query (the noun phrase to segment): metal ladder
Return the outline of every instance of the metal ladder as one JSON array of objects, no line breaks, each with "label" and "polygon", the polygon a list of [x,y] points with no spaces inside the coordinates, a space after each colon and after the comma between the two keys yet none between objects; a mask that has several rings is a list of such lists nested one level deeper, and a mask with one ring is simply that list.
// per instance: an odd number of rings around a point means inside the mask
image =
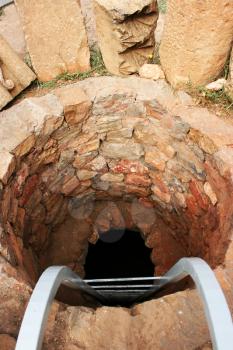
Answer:
[{"label": "metal ladder", "polygon": [[102,303],[111,301],[118,302],[136,302],[144,300],[152,296],[163,287],[171,283],[177,282],[188,276],[192,278],[195,283],[198,292],[202,300],[214,350],[233,350],[233,325],[230,311],[227,304],[224,294],[213,272],[207,263],[199,258],[183,258],[178,262],[162,277],[158,277],[119,279],[83,280],[68,268],[63,266],[56,266],[48,268],[41,276],[33,292],[27,307],[21,326],[15,350],[41,350],[45,328],[50,308],[58,289],[61,284],[68,286],[74,289],[78,289],[92,296]]}]

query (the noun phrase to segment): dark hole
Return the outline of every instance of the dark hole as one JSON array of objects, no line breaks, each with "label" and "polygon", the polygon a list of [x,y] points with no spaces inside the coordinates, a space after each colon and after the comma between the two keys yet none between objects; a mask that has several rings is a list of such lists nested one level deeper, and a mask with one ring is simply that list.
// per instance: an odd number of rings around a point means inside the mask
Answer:
[{"label": "dark hole", "polygon": [[99,236],[100,238],[95,245],[91,244],[90,243],[85,265],[86,279],[112,278],[131,277],[146,277],[154,275],[154,266],[150,259],[151,249],[147,248],[139,232],[127,230],[126,231],[118,230],[110,230],[110,231]]}]

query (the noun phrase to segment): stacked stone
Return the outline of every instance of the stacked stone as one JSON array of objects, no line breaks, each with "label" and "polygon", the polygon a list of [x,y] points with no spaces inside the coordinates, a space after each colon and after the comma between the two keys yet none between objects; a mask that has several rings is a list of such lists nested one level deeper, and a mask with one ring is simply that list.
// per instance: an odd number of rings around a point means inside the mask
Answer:
[{"label": "stacked stone", "polygon": [[117,75],[128,75],[137,72],[142,65],[148,61],[149,57],[153,55],[155,43],[154,33],[158,17],[157,1],[153,0],[127,1],[123,0],[95,0],[94,4],[98,42],[106,67],[110,73]]},{"label": "stacked stone", "polygon": [[[93,233],[124,225],[129,228],[138,227],[144,236],[147,245],[153,249],[152,258],[157,267],[157,272],[162,272],[172,265],[179,257],[191,254],[201,256],[214,265],[223,260],[231,232],[230,219],[233,212],[231,175],[233,160],[233,153],[230,146],[233,134],[233,129],[231,125],[202,109],[195,107],[177,107],[170,112],[156,100],[147,100],[138,92],[143,90],[144,84],[149,84],[152,91],[156,82],[145,82],[136,78],[128,80],[103,78],[108,89],[96,94],[92,80],[63,88],[43,97],[27,99],[1,114],[0,122],[1,154],[0,160],[1,200],[1,221],[3,228],[1,235],[1,254],[12,263],[16,263],[30,272],[31,278],[36,279],[42,268],[53,263],[64,263],[82,272],[88,243],[92,239]],[[107,209],[111,214],[103,215],[103,203],[115,202],[116,207]],[[165,247],[172,253],[164,257]],[[68,226],[71,238],[66,240]],[[97,79],[97,85],[102,84],[102,79]],[[81,90],[80,85],[88,94]]]}]

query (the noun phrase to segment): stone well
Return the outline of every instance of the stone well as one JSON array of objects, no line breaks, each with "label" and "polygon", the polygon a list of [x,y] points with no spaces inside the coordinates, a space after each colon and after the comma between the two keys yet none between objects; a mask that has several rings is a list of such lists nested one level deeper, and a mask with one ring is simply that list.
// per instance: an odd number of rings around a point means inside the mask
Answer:
[{"label": "stone well", "polygon": [[232,197],[233,171],[233,126],[222,119],[204,109],[194,106],[188,95],[180,92],[175,95],[164,81],[154,82],[134,77],[128,79],[105,77],[88,79],[80,83],[60,88],[45,96],[26,99],[0,114],[0,149],[1,223],[0,245],[2,278],[11,299],[15,292],[13,280],[17,280],[17,292],[22,298],[17,300],[16,315],[0,333],[16,334],[25,304],[32,286],[46,267],[55,264],[65,264],[84,277],[84,265],[89,242],[94,243],[98,238],[98,233],[114,228],[123,228],[140,231],[146,245],[152,249],[151,258],[155,266],[155,273],[162,274],[183,256],[198,256],[203,258],[214,268],[224,263],[226,254],[231,243],[233,203]]}]

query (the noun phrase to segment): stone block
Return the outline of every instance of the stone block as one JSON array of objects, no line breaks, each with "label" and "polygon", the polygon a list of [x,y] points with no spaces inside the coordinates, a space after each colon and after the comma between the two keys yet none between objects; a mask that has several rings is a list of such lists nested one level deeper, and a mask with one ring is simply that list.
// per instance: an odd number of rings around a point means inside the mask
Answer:
[{"label": "stone block", "polygon": [[139,75],[143,78],[155,80],[161,79],[165,79],[165,77],[164,73],[159,65],[155,64],[144,64],[139,70]]},{"label": "stone block", "polygon": [[13,172],[15,168],[15,160],[13,155],[6,151],[1,151],[0,154],[0,179],[5,185]]},{"label": "stone block", "polygon": [[31,83],[36,77],[29,67],[23,62],[13,50],[5,39],[0,35],[0,110]]},{"label": "stone block", "polygon": [[[31,98],[27,99],[7,110],[3,111],[0,115],[0,151],[7,150],[10,152],[15,152],[19,155],[23,155],[33,146],[35,139],[34,141],[33,133],[39,134],[42,130],[51,132],[63,121],[63,109],[57,97],[52,94],[38,98]],[[48,120],[49,117],[49,125],[43,130],[43,128]]]},{"label": "stone block", "polygon": [[23,59],[25,56],[27,52],[25,39],[23,30],[19,15],[17,11],[16,7],[14,3],[12,3],[5,7],[4,8],[2,16],[1,14],[0,27],[0,33],[10,45],[15,52]]},{"label": "stone block", "polygon": [[54,92],[57,97],[58,97],[62,104],[64,109],[64,113],[66,122],[70,125],[74,125],[78,123],[83,122],[89,115],[91,107],[91,102],[88,97],[83,90],[79,88],[76,86],[72,86],[68,88],[64,87],[58,89]]},{"label": "stone block", "polygon": [[127,142],[123,143],[115,143],[105,142],[102,147],[102,152],[104,157],[107,157],[117,159],[122,159],[120,158],[131,160],[136,160],[138,159],[144,154],[142,145],[138,143],[133,142],[132,140],[128,140]]},{"label": "stone block", "polygon": [[156,26],[158,15],[156,1],[152,0],[129,1],[119,0],[94,0],[94,9],[96,20],[98,42],[101,50],[106,67],[112,74],[121,75],[127,75],[137,72],[141,65],[147,62],[149,56],[153,54],[155,43],[154,33]]},{"label": "stone block", "polygon": [[189,82],[197,86],[209,83],[219,76],[227,60],[231,46],[233,34],[233,2],[230,0],[213,0],[210,5],[210,1],[180,0],[169,0],[166,18],[166,23],[160,47],[160,55],[162,66],[168,81],[175,87],[186,87]]},{"label": "stone block", "polygon": [[63,73],[68,72],[72,73],[77,71],[82,72],[90,69],[90,55],[84,21],[79,2],[75,0],[58,0],[54,1],[40,0],[17,0],[16,3],[23,25],[28,49],[32,63],[40,81],[48,81]]}]

